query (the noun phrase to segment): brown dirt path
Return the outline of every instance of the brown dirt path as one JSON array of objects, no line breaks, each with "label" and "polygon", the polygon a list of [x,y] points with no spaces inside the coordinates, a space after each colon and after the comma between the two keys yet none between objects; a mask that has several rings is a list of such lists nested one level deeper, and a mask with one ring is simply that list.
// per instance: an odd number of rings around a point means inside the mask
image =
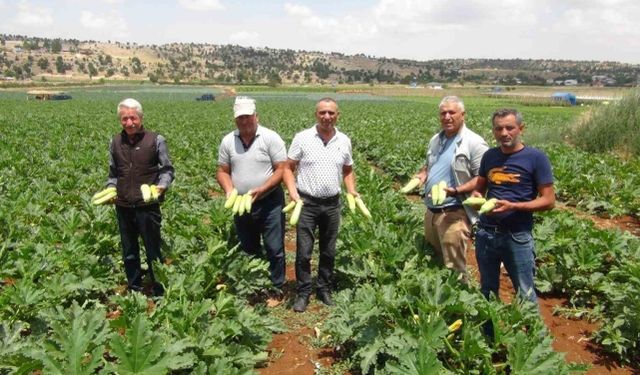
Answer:
[{"label": "brown dirt path", "polygon": [[289,331],[284,333],[274,334],[273,338],[267,349],[270,354],[270,360],[267,366],[257,370],[262,375],[314,375],[318,370],[330,368],[339,356],[333,348],[319,348],[314,344],[314,340],[318,340],[317,333],[322,334],[322,323],[330,311],[312,297],[309,307],[305,313],[296,313],[291,310],[291,305],[295,297],[295,267],[293,258],[295,258],[295,231],[288,229],[286,234],[285,249],[287,256],[285,299],[283,305],[277,307],[274,311],[285,323]]}]

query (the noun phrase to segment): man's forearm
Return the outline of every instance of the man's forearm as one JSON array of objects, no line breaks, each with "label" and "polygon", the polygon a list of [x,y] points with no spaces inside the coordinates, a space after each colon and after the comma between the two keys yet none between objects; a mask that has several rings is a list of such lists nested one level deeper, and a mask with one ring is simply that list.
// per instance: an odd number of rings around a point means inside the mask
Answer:
[{"label": "man's forearm", "polygon": [[216,179],[221,188],[224,190],[225,194],[226,194],[230,193],[233,189],[233,185],[230,174],[220,169],[216,172]]}]

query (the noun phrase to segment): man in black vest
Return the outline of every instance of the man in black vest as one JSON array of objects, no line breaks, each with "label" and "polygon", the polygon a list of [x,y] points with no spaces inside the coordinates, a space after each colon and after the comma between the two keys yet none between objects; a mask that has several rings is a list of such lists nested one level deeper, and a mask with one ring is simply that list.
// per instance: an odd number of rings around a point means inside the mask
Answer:
[{"label": "man in black vest", "polygon": [[[117,193],[115,200],[116,210],[122,246],[122,253],[129,290],[142,292],[142,274],[138,236],[142,237],[145,249],[148,268],[148,275],[152,284],[152,291],[155,296],[163,295],[163,286],[155,281],[152,265],[153,261],[164,261],[160,252],[161,242],[161,215],[159,203],[164,200],[164,194],[174,179],[174,169],[168,155],[165,139],[160,135],[143,128],[143,113],[141,104],[134,99],[128,98],[119,103],[117,109],[120,122],[123,130],[113,138],[110,144],[109,174],[107,187],[116,187]],[[141,190],[142,184],[157,185],[158,198],[145,202]]]}]

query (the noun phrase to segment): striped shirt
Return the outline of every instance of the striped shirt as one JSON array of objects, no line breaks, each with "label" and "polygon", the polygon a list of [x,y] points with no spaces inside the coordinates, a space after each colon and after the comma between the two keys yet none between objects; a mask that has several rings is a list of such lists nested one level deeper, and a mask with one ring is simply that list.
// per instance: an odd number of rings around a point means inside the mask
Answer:
[{"label": "striped shirt", "polygon": [[349,166],[353,165],[351,141],[348,136],[341,132],[336,127],[336,132],[332,139],[325,145],[317,130],[316,125],[296,134],[289,149],[288,158],[299,162],[296,183],[299,192],[318,198],[326,198],[335,196],[340,193],[343,176],[343,166]]}]

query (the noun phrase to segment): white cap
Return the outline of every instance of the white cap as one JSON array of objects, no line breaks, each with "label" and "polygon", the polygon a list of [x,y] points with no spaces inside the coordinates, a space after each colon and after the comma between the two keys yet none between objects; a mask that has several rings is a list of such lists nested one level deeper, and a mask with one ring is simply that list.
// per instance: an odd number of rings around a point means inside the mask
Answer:
[{"label": "white cap", "polygon": [[233,109],[234,111],[234,118],[245,115],[252,115],[256,113],[255,100],[251,98],[243,96],[238,96],[240,97],[236,97]]}]

